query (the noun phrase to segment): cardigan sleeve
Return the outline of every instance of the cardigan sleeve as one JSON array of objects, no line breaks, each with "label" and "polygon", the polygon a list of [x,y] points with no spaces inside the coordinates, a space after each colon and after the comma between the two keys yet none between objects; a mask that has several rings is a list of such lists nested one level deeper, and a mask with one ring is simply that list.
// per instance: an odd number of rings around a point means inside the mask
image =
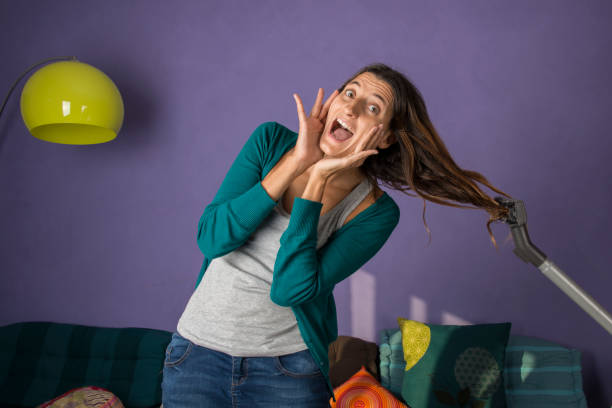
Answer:
[{"label": "cardigan sleeve", "polygon": [[209,260],[224,255],[241,246],[269,214],[276,204],[261,185],[263,168],[268,150],[277,128],[275,122],[267,122],[258,126],[242,148],[229,170],[213,200],[205,209],[198,222],[197,235],[197,244],[201,251]]},{"label": "cardigan sleeve", "polygon": [[399,209],[391,197],[384,197],[389,201],[375,209],[368,208],[331,236],[325,245],[317,251],[317,228],[322,203],[296,197],[293,206],[289,225],[281,237],[280,246],[275,263],[270,295],[272,301],[281,306],[295,306],[332,292],[335,285],[352,274],[376,254],[389,237],[399,221]]}]

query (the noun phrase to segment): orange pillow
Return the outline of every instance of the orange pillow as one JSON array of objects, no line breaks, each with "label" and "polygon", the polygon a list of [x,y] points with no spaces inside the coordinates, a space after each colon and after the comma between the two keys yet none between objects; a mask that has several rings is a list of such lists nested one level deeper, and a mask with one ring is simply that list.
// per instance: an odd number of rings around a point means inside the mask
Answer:
[{"label": "orange pillow", "polygon": [[335,404],[331,398],[330,403],[331,408],[407,408],[407,406],[397,399],[385,388],[366,370],[365,365],[361,369],[345,382],[334,390],[334,394],[336,398]]}]

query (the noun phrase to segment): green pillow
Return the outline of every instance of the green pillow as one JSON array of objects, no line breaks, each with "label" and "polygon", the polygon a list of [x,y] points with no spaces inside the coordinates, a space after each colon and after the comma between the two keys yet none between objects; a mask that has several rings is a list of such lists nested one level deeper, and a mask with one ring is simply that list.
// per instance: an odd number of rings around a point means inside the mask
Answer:
[{"label": "green pillow", "polygon": [[483,324],[462,326],[426,324],[412,320],[398,318],[402,339],[402,345],[406,367],[402,384],[402,397],[409,406],[418,408],[452,406],[475,408],[505,408],[506,404],[503,380],[505,352],[512,323]]}]

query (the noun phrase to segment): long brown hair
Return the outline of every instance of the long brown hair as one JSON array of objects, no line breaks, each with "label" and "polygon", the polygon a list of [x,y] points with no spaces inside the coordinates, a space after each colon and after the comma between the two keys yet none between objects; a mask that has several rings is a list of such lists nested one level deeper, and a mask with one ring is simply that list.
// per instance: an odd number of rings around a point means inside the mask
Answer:
[{"label": "long brown hair", "polygon": [[[339,90],[341,93],[347,84],[360,74],[368,72],[387,83],[393,89],[393,114],[390,124],[390,129],[395,138],[395,142],[385,149],[379,149],[379,154],[368,157],[361,166],[370,182],[377,186],[379,180],[390,188],[401,191],[410,196],[417,197],[406,191],[413,190],[423,199],[423,221],[431,241],[431,234],[425,220],[426,200],[453,207],[485,210],[491,215],[486,225],[491,239],[497,250],[497,245],[490,227],[491,222],[499,221],[507,217],[509,210],[483,192],[477,185],[475,180],[496,192],[510,198],[508,194],[492,186],[484,176],[477,172],[459,168],[453,160],[430,120],[423,98],[417,88],[401,73],[384,64],[379,63],[366,66],[345,82]],[[472,207],[455,204],[448,200],[463,203],[469,203],[476,207]]]}]

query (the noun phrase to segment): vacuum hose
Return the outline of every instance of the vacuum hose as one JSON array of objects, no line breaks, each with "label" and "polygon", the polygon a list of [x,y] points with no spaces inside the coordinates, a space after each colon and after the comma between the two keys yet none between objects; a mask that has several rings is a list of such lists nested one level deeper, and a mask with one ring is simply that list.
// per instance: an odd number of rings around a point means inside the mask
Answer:
[{"label": "vacuum hose", "polygon": [[573,300],[586,312],[612,335],[612,318],[609,313],[582,289],[571,279],[540,250],[536,246],[531,243],[527,230],[527,216],[524,203],[520,200],[516,200],[498,196],[495,200],[510,210],[508,216],[504,221],[510,226],[512,235],[515,245],[513,252],[526,263],[531,263],[537,267],[540,271],[554,283],[568,296]]}]

